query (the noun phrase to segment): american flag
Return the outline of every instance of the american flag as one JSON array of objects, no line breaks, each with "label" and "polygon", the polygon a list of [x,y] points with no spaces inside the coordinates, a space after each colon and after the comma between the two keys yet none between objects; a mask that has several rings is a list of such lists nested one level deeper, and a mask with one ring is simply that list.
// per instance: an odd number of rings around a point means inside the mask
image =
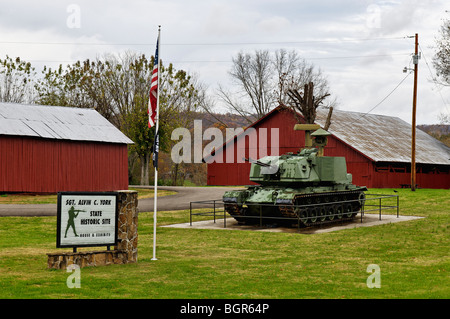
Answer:
[{"label": "american flag", "polygon": [[148,113],[149,117],[148,126],[150,128],[154,126],[156,121],[157,111],[158,88],[158,62],[159,64],[158,55],[158,49],[159,37],[158,37],[153,68],[151,82],[149,98]]},{"label": "american flag", "polygon": [[159,130],[156,134],[154,141],[153,147],[152,149],[153,153],[152,157],[154,169],[158,170],[158,162],[159,144]]}]

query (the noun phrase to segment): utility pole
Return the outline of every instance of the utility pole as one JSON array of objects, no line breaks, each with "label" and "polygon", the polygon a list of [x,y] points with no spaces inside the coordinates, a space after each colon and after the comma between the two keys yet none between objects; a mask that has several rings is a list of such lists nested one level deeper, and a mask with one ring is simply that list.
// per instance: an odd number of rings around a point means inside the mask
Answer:
[{"label": "utility pole", "polygon": [[414,69],[414,81],[413,98],[412,121],[412,135],[411,158],[411,191],[415,191],[416,187],[416,163],[415,159],[416,137],[416,115],[417,93],[418,66],[419,59],[418,50],[418,35],[416,32],[415,37],[415,53],[413,57]]}]

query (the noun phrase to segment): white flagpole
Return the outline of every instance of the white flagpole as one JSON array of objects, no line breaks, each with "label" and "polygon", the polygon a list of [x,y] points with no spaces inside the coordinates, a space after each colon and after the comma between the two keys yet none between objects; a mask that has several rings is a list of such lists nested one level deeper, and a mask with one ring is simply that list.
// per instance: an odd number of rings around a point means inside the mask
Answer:
[{"label": "white flagpole", "polygon": [[[157,215],[157,191],[158,175],[158,171],[155,166],[154,183],[154,218],[153,241],[153,258],[150,260],[157,260],[156,255],[156,237]],[[157,82],[158,80],[157,93],[157,106],[156,123],[155,138],[156,140],[159,128],[159,103],[160,81],[161,67],[160,60],[161,62],[160,55],[160,30],[161,26],[159,26],[158,31],[158,41],[157,39],[158,47],[158,61],[155,61],[155,63],[158,63],[158,77]]]}]

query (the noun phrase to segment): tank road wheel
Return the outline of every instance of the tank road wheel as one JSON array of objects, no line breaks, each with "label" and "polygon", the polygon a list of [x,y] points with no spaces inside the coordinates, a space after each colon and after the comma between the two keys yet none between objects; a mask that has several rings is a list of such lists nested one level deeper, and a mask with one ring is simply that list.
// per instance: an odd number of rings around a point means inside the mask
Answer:
[{"label": "tank road wheel", "polygon": [[326,220],[327,210],[325,207],[319,207],[318,209],[317,207],[318,215],[317,213],[318,219],[320,222],[324,222]]},{"label": "tank road wheel", "polygon": [[318,209],[315,207],[313,207],[308,209],[308,219],[310,223],[314,223],[317,222]]},{"label": "tank road wheel", "polygon": [[300,219],[302,222],[306,224],[308,221],[309,209],[307,208],[302,208],[300,214]]},{"label": "tank road wheel", "polygon": [[306,208],[297,208],[296,210],[295,208],[295,213],[302,223],[307,223],[308,219],[308,209]]},{"label": "tank road wheel", "polygon": [[325,208],[327,209],[326,213],[328,220],[333,221],[335,217],[335,207],[332,205],[328,206]]},{"label": "tank road wheel", "polygon": [[344,209],[343,210],[343,205],[339,204],[338,204],[336,205],[335,206],[335,211],[337,219],[341,219],[343,217],[343,213]]},{"label": "tank road wheel", "polygon": [[344,205],[344,217],[347,218],[351,218],[352,216],[353,208],[352,210],[352,205],[349,203],[348,203]]}]

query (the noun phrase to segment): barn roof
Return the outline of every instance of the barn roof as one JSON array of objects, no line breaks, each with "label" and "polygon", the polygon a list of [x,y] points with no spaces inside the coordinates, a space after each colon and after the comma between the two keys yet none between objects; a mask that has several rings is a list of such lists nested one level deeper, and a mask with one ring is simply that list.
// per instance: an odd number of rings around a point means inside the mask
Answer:
[{"label": "barn roof", "polygon": [[8,135],[25,136],[67,140],[106,142],[110,143],[133,144],[132,141],[106,119],[93,109],[52,106],[20,104],[8,103],[0,103],[0,135]]},{"label": "barn roof", "polygon": [[[333,136],[355,150],[371,160],[377,162],[411,162],[411,125],[399,118],[389,116],[346,111],[334,110],[331,119],[331,124],[328,130]],[[450,165],[450,148],[441,142],[417,128],[416,133],[416,163],[429,164]],[[265,120],[272,116],[276,116],[279,110],[284,109],[284,106],[279,106],[271,111],[266,115],[249,126],[256,128]],[[324,127],[328,113],[328,109],[319,108],[317,110],[316,123]],[[224,143],[220,149],[216,150],[216,153],[223,149],[232,140],[230,139]],[[213,156],[210,154],[202,159],[206,162]]]},{"label": "barn roof", "polygon": [[[334,110],[331,119],[331,124],[328,130],[331,133],[337,138],[371,159],[377,162],[411,162],[411,139],[412,129],[411,125],[399,118],[389,116]],[[437,164],[450,165],[450,148],[441,142],[419,129],[416,129],[416,162],[426,164]],[[316,119],[316,123],[323,127],[329,110],[324,109],[318,109]]]}]

